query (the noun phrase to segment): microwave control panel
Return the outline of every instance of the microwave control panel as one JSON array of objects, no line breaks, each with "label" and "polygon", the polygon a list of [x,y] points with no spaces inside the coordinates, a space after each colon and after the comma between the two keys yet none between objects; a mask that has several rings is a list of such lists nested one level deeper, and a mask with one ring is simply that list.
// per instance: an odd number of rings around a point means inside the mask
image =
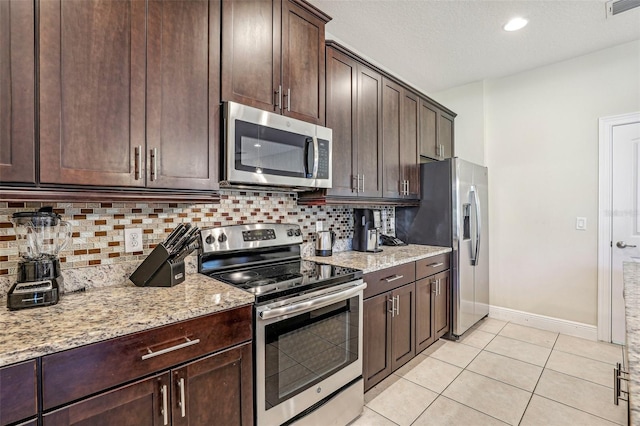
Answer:
[{"label": "microwave control panel", "polygon": [[318,149],[319,153],[318,158],[318,168],[317,179],[329,179],[330,153],[330,142],[326,140],[318,139]]}]

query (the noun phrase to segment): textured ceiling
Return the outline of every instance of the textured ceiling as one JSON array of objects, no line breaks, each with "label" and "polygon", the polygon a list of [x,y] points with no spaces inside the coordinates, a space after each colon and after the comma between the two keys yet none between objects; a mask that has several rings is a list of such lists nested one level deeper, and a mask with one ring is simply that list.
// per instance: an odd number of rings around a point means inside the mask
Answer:
[{"label": "textured ceiling", "polygon": [[[551,0],[492,1],[483,0],[308,0],[313,4],[334,18],[327,26],[327,38],[342,42],[373,62],[420,89],[430,93],[485,79],[500,77],[578,56],[626,42],[640,39],[640,7],[607,19],[604,0]],[[529,19],[529,25],[520,31],[508,33],[501,28],[513,16],[521,16]]]}]

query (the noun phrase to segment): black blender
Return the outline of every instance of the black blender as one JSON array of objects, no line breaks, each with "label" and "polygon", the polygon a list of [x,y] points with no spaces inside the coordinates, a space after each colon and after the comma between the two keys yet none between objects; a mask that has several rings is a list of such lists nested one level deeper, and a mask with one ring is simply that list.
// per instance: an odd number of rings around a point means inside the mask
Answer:
[{"label": "black blender", "polygon": [[22,259],[18,262],[17,275],[17,281],[10,289],[7,295],[7,307],[12,310],[42,306],[54,305],[58,302],[63,280],[58,253],[66,247],[71,240],[70,223],[61,220],[60,216],[52,211],[52,207],[44,207],[34,212],[20,212],[12,214],[12,221],[14,225],[19,252]]}]

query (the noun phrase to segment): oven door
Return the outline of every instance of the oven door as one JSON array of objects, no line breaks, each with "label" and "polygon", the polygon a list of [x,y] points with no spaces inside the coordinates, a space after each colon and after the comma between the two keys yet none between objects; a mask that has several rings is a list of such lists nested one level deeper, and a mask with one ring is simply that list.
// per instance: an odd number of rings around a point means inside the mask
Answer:
[{"label": "oven door", "polygon": [[361,279],[352,282],[268,305],[256,307],[256,412],[258,425],[279,425],[293,418],[362,376],[362,317],[363,291],[366,285]]},{"label": "oven door", "polygon": [[230,184],[245,183],[266,186],[272,185],[279,186],[313,188],[331,188],[331,130],[323,127],[231,102],[226,102],[225,121],[226,178]]}]

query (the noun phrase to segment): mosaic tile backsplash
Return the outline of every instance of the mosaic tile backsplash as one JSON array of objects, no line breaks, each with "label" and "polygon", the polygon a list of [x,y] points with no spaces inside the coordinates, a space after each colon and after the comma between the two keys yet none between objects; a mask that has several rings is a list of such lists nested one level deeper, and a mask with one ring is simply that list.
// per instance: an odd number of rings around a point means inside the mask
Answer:
[{"label": "mosaic tile backsplash", "polygon": [[[337,240],[334,251],[350,250],[353,236],[353,206],[297,206],[297,193],[221,191],[219,204],[133,203],[70,203],[0,202],[0,279],[14,281],[19,257],[11,215],[16,212],[36,210],[44,205],[53,206],[53,210],[72,225],[72,244],[60,253],[63,271],[75,268],[140,261],[181,222],[190,222],[202,228],[233,224],[274,222],[281,223],[298,223],[302,228],[304,240],[302,248],[304,254],[312,255],[314,250],[316,222],[324,221],[324,228],[335,231]],[[124,228],[141,228],[143,232],[143,250],[135,253],[125,253],[124,242]],[[393,233],[395,228],[395,211],[393,207],[371,206],[382,210],[383,233]]]}]

